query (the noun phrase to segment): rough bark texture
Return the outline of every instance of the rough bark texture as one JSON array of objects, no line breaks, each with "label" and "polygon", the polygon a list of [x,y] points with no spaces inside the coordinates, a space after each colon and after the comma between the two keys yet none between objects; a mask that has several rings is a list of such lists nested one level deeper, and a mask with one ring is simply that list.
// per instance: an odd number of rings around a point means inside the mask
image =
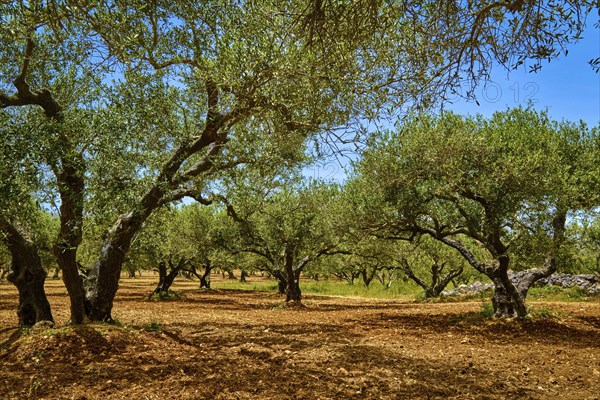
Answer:
[{"label": "rough bark texture", "polygon": [[285,293],[286,293],[286,302],[301,303],[301,291],[299,285],[299,279],[300,271],[294,269],[294,258],[293,249],[289,248],[286,248],[285,253],[285,270],[287,285]]},{"label": "rough bark texture", "polygon": [[170,288],[172,285],[175,279],[179,274],[185,263],[183,259],[178,262],[175,266],[171,261],[168,262],[169,268],[167,271],[167,263],[163,261],[160,262],[158,267],[159,271],[159,282],[152,295],[167,296]]},{"label": "rough bark texture", "polygon": [[204,267],[204,271],[202,275],[199,275],[200,283],[200,288],[203,288],[210,289],[211,285],[211,278],[210,280],[212,269],[213,271],[213,267],[210,261],[208,261]]},{"label": "rough bark texture", "polygon": [[285,274],[283,274],[283,272],[277,270],[272,272],[272,276],[277,280],[278,286],[278,293],[281,294],[286,294],[287,282],[287,280]]},{"label": "rough bark texture", "polygon": [[211,287],[210,274],[205,276],[204,275],[200,277],[200,286],[201,290],[203,288],[210,289]]},{"label": "rough bark texture", "polygon": [[14,97],[2,96],[0,103],[1,107],[35,105],[42,108],[47,118],[57,123],[57,153],[51,155],[47,160],[55,175],[61,200],[60,213],[61,229],[54,247],[54,251],[59,265],[63,272],[63,279],[71,300],[71,322],[76,324],[84,322],[86,318],[84,307],[84,293],[82,281],[78,273],[76,255],[82,236],[84,175],[85,165],[82,154],[76,151],[70,137],[65,134],[60,125],[64,120],[63,109],[48,89],[32,90],[26,79],[35,44],[32,39],[28,39],[23,59],[23,66],[20,74],[13,83],[18,92]]},{"label": "rough bark texture", "polygon": [[12,258],[12,262],[10,271],[7,277],[17,288],[19,293],[19,305],[17,313],[19,318],[19,324],[22,326],[32,326],[37,323],[43,321],[47,321],[54,322],[50,306],[45,293],[44,284],[46,277],[46,272],[43,268],[35,244],[28,240],[20,233],[16,227],[6,221],[0,220],[0,227],[4,232],[4,241],[10,251]]},{"label": "rough bark texture", "polygon": [[102,247],[99,259],[92,268],[85,282],[86,296],[86,308],[89,318],[94,321],[102,321],[109,322],[113,320],[111,315],[114,298],[118,289],[118,284],[125,255],[129,249],[133,236],[137,230],[132,224],[132,214],[127,214],[120,217],[115,225],[109,232],[107,237]]},{"label": "rough bark texture", "polygon": [[0,282],[4,280],[7,274],[9,273],[10,267],[0,267]]},{"label": "rough bark texture", "polygon": [[[495,257],[496,261],[490,264],[485,264],[478,261],[475,256],[461,241],[437,234],[434,230],[424,230],[424,232],[457,250],[471,266],[491,279],[494,285],[494,293],[492,299],[494,310],[494,316],[500,318],[525,318],[528,313],[525,301],[528,289],[538,280],[551,274],[555,269],[555,254],[552,254],[545,269],[531,269],[524,277],[517,279],[513,282],[508,276],[508,270],[510,263],[507,249],[500,240],[499,230],[496,230],[494,235],[489,236],[489,242],[485,245]],[[560,236],[562,235],[560,226],[562,220],[563,232],[565,218],[557,218],[555,229],[555,243],[553,253],[557,252],[561,242]]]}]

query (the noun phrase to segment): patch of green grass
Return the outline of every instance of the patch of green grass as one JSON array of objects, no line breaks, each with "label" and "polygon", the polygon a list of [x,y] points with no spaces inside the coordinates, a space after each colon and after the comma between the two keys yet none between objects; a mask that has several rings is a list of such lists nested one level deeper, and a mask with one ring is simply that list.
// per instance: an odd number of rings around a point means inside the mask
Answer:
[{"label": "patch of green grass", "polygon": [[156,321],[152,321],[149,325],[144,328],[146,331],[151,332],[162,332],[163,329],[160,324]]},{"label": "patch of green grass", "polygon": [[555,301],[561,301],[565,302],[574,301],[590,301],[598,298],[600,296],[591,296],[581,289],[577,287],[563,288],[556,286],[545,286],[543,287],[535,287],[530,289],[528,295],[528,300]]},{"label": "patch of green grass", "polygon": [[485,318],[489,318],[493,317],[495,312],[492,303],[487,301],[482,301],[481,306],[480,315]]},{"label": "patch of green grass", "polygon": [[240,282],[236,280],[223,280],[225,281],[213,282],[211,284],[211,289],[237,290],[260,291],[276,291],[278,286],[275,281],[244,282]]},{"label": "patch of green grass", "polygon": [[177,292],[172,291],[169,291],[165,292],[160,292],[157,294],[153,294],[149,296],[149,300],[158,301],[165,301],[172,300],[185,299],[185,295],[176,293]]},{"label": "patch of green grass", "polygon": [[[477,300],[488,301],[492,296],[494,290],[488,290],[484,292],[466,296],[442,296],[425,300],[423,289],[411,281],[396,281],[391,287],[386,289],[379,281],[373,280],[367,289],[359,278],[352,284],[336,279],[323,279],[318,281],[302,278],[300,285],[303,294],[352,297],[377,298],[385,299],[398,298],[435,303],[440,302],[469,301]],[[547,301],[588,301],[600,298],[600,296],[592,297],[577,288],[564,289],[550,286],[549,287],[533,288],[529,291],[528,300],[534,301],[538,300]],[[277,292],[278,286],[276,280],[269,280],[253,281],[251,276],[248,282],[240,282],[236,280],[227,280],[212,282],[212,289],[261,291],[266,292]]]},{"label": "patch of green grass", "polygon": [[312,294],[336,296],[376,298],[407,298],[414,299],[417,294],[421,292],[420,288],[408,282],[395,282],[390,288],[386,288],[377,281],[372,282],[367,289],[360,281],[352,285],[345,282],[330,280],[323,280],[319,281],[301,281],[301,288],[304,294]]}]

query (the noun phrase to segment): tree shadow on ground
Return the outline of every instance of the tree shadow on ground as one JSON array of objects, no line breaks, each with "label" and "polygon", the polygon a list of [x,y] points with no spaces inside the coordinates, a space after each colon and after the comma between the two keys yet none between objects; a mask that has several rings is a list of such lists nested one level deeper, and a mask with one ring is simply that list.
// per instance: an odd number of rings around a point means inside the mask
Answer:
[{"label": "tree shadow on ground", "polygon": [[[60,339],[64,344],[62,353],[75,355],[74,360],[45,358],[35,365],[35,372],[42,383],[38,396],[60,398],[68,392],[70,387],[90,387],[93,393],[118,393],[125,398],[128,389],[138,386],[155,385],[144,394],[155,394],[157,381],[163,398],[177,398],[176,392],[186,385],[196,390],[193,395],[185,398],[220,398],[317,399],[349,399],[382,398],[396,399],[469,398],[485,399],[538,398],[528,388],[503,383],[502,376],[484,370],[439,359],[430,361],[403,355],[380,346],[358,344],[357,339],[347,344],[343,340],[354,339],[332,324],[318,327],[303,326],[300,336],[290,334],[296,327],[281,325],[274,326],[266,332],[255,329],[249,332],[242,326],[235,330],[222,326],[215,327],[222,334],[213,336],[204,334],[200,340],[187,339],[191,332],[170,332],[168,327],[162,333],[141,331],[134,334],[139,345],[156,350],[150,355],[130,350],[129,333],[123,332],[127,339],[119,339],[119,335],[114,335],[110,341],[93,327],[77,327]],[[26,394],[32,367],[20,365],[11,370],[8,380],[17,386],[10,389],[17,394]],[[86,339],[81,342],[73,338]]]},{"label": "tree shadow on ground", "polygon": [[[410,330],[412,335],[421,336],[442,331],[472,336],[477,340],[500,344],[534,342],[582,348],[600,348],[600,330],[590,329],[566,325],[557,320],[548,318],[518,321],[509,321],[483,317],[480,313],[473,312],[451,315],[435,314],[409,314],[403,315],[382,313],[377,316],[368,317],[363,322],[366,327],[389,328],[401,328]],[[598,324],[598,320],[591,318],[592,323]]]}]

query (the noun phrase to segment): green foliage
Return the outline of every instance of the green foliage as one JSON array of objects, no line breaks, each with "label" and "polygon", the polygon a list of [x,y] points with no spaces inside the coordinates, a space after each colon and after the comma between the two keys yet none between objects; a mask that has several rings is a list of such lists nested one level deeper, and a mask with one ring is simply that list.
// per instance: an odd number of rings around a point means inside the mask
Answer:
[{"label": "green foliage", "polygon": [[480,315],[485,318],[490,318],[494,316],[495,311],[493,306],[491,302],[487,301],[482,301],[481,306]]},{"label": "green foliage", "polygon": [[154,301],[163,301],[176,300],[185,299],[185,295],[176,293],[176,292],[170,290],[166,292],[162,291],[156,294],[151,294],[153,295],[149,296],[149,300]]},{"label": "green foliage", "polygon": [[[384,133],[376,139],[357,167],[357,177],[348,187],[354,192],[356,207],[364,225],[377,229],[385,223],[388,227],[381,234],[405,236],[411,232],[428,233],[440,237],[458,239],[482,265],[488,263],[499,249],[488,239],[493,235],[518,256],[514,268],[522,268],[542,264],[554,245],[552,237],[552,223],[556,210],[587,210],[597,204],[591,186],[581,177],[598,168],[588,163],[598,133],[582,125],[552,122],[544,113],[539,114],[531,110],[515,109],[496,114],[489,120],[478,118],[465,118],[450,114],[441,117],[419,116],[400,127],[397,133]],[[566,143],[575,143],[579,156],[573,159],[565,150]]]},{"label": "green foliage", "polygon": [[[583,31],[585,16],[596,5],[591,1],[545,2],[542,8],[535,2],[469,2],[440,6],[438,1],[405,3],[292,1],[233,2],[221,0],[190,3],[159,0],[154,2],[1,2],[0,7],[0,213],[26,226],[38,218],[42,243],[56,229],[39,208],[66,204],[58,240],[87,267],[106,268],[90,284],[116,287],[123,257],[135,241],[130,263],[142,265],[173,254],[224,265],[236,258],[215,249],[215,241],[228,242],[235,229],[223,222],[223,230],[214,230],[213,216],[186,208],[165,217],[171,225],[146,219],[162,207],[190,196],[206,203],[227,193],[228,185],[251,171],[261,178],[283,175],[283,171],[304,161],[307,143],[312,139],[317,147],[338,144],[340,131],[361,135],[363,125],[399,115],[404,109],[424,109],[449,97],[466,75],[476,84],[496,63],[516,68],[527,60],[553,59]],[[515,217],[542,232],[546,226],[538,216],[548,210],[530,199],[548,201],[545,186],[528,185],[523,176],[535,174],[542,183],[553,165],[541,155],[556,153],[556,147],[531,146],[546,130],[535,131],[531,141],[519,133],[519,120],[536,117],[517,111],[488,123],[450,117],[443,123],[427,117],[422,125],[414,124],[416,142],[400,145],[408,148],[407,169],[385,162],[374,174],[401,179],[390,186],[379,184],[371,203],[351,211],[360,215],[385,215],[422,221],[424,215],[448,218],[448,226],[461,222],[462,215],[441,197],[429,202],[430,193],[447,194],[467,181],[477,183],[471,190],[495,200],[502,194],[496,225]],[[348,230],[337,199],[339,188],[297,184],[239,205],[262,247],[241,261],[260,269],[259,256],[280,267],[282,248],[293,249],[297,271],[321,256],[341,249]],[[481,208],[469,200],[460,200],[475,230],[484,231]],[[562,182],[597,183],[597,174],[570,174]],[[512,222],[502,234],[507,237],[525,231]],[[543,246],[548,235],[527,235],[536,246]],[[485,140],[469,134],[479,124],[487,132]],[[565,191],[564,200],[592,198]],[[444,140],[450,158],[435,143]],[[532,157],[529,164],[516,163],[526,154]],[[251,243],[234,243],[242,253]],[[428,176],[419,175],[419,167],[433,173]],[[394,215],[398,209],[409,210],[405,215]],[[392,198],[394,205],[378,208]],[[444,176],[444,171],[459,172],[454,176]],[[446,134],[428,136],[430,126],[434,132]],[[508,126],[509,134],[496,134]],[[414,191],[401,193],[409,185]],[[524,202],[533,207],[523,211]]]},{"label": "green foliage", "polygon": [[[316,281],[303,277],[301,283],[303,293],[307,294],[331,296],[361,297],[364,298],[399,299],[413,300],[420,293],[420,288],[411,282],[396,281],[389,289],[382,285],[379,281],[375,281],[367,288],[361,285],[349,285],[342,281],[336,279],[322,280]],[[241,283],[237,281],[226,280],[212,283],[215,289],[223,289],[261,291],[274,292],[277,288],[277,283],[273,280],[256,282],[251,280],[247,283]]]},{"label": "green foliage", "polygon": [[162,328],[161,324],[156,321],[152,321],[146,328],[145,326],[145,330],[149,332],[154,332],[158,333],[162,332],[163,328]]},{"label": "green foliage", "polygon": [[565,302],[578,301],[584,301],[593,300],[599,296],[591,296],[581,289],[577,287],[563,288],[556,286],[545,286],[543,287],[534,287],[530,289],[529,296],[532,300]]}]

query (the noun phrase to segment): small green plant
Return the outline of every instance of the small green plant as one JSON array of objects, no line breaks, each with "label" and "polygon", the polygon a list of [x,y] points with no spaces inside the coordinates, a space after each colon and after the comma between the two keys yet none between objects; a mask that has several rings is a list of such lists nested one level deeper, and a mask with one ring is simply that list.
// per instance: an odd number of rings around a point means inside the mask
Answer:
[{"label": "small green plant", "polygon": [[156,321],[153,321],[146,327],[146,331],[153,332],[162,332],[163,328],[162,330],[161,324]]},{"label": "small green plant", "polygon": [[171,291],[166,291],[168,292],[164,292],[154,293],[149,296],[149,299],[155,301],[166,301],[171,300],[184,299],[186,295],[179,294],[175,292]]},{"label": "small green plant", "polygon": [[494,315],[495,311],[493,306],[490,302],[486,301],[482,301],[480,315],[484,317],[485,318],[490,318]]}]

